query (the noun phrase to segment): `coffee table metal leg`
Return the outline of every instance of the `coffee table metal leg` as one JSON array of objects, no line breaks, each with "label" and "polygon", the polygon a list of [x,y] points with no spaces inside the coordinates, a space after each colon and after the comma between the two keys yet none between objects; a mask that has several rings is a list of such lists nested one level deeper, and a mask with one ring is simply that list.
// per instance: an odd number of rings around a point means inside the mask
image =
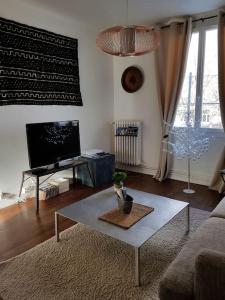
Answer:
[{"label": "coffee table metal leg", "polygon": [[55,213],[55,231],[56,241],[59,242],[59,215],[56,211]]},{"label": "coffee table metal leg", "polygon": [[190,208],[189,204],[186,208],[185,215],[186,213],[186,233],[188,233],[190,229]]},{"label": "coffee table metal leg", "polygon": [[135,247],[135,284],[136,286],[140,286],[140,247]]}]

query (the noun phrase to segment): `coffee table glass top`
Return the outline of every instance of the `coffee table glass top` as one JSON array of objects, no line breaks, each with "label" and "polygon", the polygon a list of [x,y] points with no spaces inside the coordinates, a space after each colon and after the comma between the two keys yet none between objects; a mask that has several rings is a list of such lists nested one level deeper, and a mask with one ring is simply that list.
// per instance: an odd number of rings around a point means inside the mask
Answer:
[{"label": "coffee table glass top", "polygon": [[91,196],[57,211],[58,214],[70,219],[88,226],[89,227],[102,233],[124,242],[135,247],[139,247],[155,234],[159,230],[190,204],[186,202],[179,201],[132,189],[127,188],[127,193],[131,195],[134,199],[134,202],[148,206],[153,207],[154,211],[139,221],[129,229],[124,229],[106,222],[99,220],[98,217],[118,206],[117,205],[117,200],[113,188],[105,190]]}]

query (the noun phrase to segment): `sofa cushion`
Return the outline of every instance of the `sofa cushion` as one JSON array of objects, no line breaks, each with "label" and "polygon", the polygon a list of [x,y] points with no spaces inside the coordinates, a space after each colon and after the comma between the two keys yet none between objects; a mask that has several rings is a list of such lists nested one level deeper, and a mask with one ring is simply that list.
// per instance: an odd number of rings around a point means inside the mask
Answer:
[{"label": "sofa cushion", "polygon": [[213,211],[211,212],[210,217],[214,217],[225,218],[225,197],[224,197]]},{"label": "sofa cushion", "polygon": [[214,250],[204,249],[199,252],[196,259],[195,270],[195,282],[194,286],[195,290],[195,296],[196,300],[224,300],[225,298],[225,253],[219,252]]},{"label": "sofa cushion", "polygon": [[159,291],[161,300],[187,300],[194,299],[194,282],[195,262],[196,256],[200,249],[205,248],[225,252],[225,219],[213,217],[203,223],[196,232],[195,232],[182,249],[176,258],[171,264],[164,275],[160,283]]}]

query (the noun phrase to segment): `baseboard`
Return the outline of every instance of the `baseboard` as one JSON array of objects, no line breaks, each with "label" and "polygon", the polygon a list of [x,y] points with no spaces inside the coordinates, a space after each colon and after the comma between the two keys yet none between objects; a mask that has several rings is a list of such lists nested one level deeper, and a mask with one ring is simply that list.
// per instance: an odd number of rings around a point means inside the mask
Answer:
[{"label": "baseboard", "polygon": [[[123,170],[131,171],[134,172],[141,173],[154,176],[156,174],[157,170],[155,167],[152,167],[143,165],[134,167],[122,165],[117,165],[117,167]],[[209,186],[211,180],[211,176],[208,175],[208,174],[197,172],[192,172],[191,175],[191,182],[193,183],[202,185]],[[187,175],[188,177],[187,171],[180,170],[176,170],[172,169],[169,174],[169,178],[176,180],[181,181],[187,182]]]},{"label": "baseboard", "polygon": [[[132,167],[134,166],[128,166],[120,164],[119,165],[118,163],[117,168],[124,170],[140,173],[149,175],[153,176],[157,173],[157,169],[158,168],[145,165],[138,166]],[[202,185],[209,186],[210,184],[211,178],[212,177],[207,174],[199,172],[192,172],[191,175],[191,182],[194,183]],[[187,182],[187,177],[188,175],[186,170],[174,170],[173,168],[170,172],[169,177],[170,178],[175,180]],[[61,177],[73,178],[72,177],[72,173],[68,170],[60,172]]]},{"label": "baseboard", "polygon": [[118,169],[125,170],[133,172],[141,173],[154,176],[157,170],[156,168],[150,167],[144,165],[136,166],[129,166],[121,164],[117,164],[116,166]]},{"label": "baseboard", "polygon": [[[205,186],[209,186],[210,184],[211,178],[212,177],[207,174],[198,172],[192,172],[191,175],[191,182],[197,184],[203,185]],[[177,170],[171,170],[170,175],[169,173],[169,178],[176,180],[188,182],[187,181],[188,174],[187,171]]]}]

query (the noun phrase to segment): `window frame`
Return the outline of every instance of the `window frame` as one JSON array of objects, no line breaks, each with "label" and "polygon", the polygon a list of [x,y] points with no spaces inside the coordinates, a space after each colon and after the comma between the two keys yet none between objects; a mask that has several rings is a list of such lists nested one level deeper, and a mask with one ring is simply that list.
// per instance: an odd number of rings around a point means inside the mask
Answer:
[{"label": "window frame", "polygon": [[[193,23],[193,27],[192,34],[197,33],[199,33],[198,56],[197,70],[196,89],[195,113],[194,124],[194,128],[198,129],[202,131],[206,131],[210,134],[218,136],[224,136],[225,134],[223,129],[217,128],[213,128],[201,127],[202,119],[202,108],[203,94],[204,74],[205,56],[206,36],[206,32],[210,30],[218,29],[218,27],[216,19],[212,19],[208,20],[201,21],[203,20]],[[182,128],[184,128],[181,126],[176,126],[177,129]]]}]

